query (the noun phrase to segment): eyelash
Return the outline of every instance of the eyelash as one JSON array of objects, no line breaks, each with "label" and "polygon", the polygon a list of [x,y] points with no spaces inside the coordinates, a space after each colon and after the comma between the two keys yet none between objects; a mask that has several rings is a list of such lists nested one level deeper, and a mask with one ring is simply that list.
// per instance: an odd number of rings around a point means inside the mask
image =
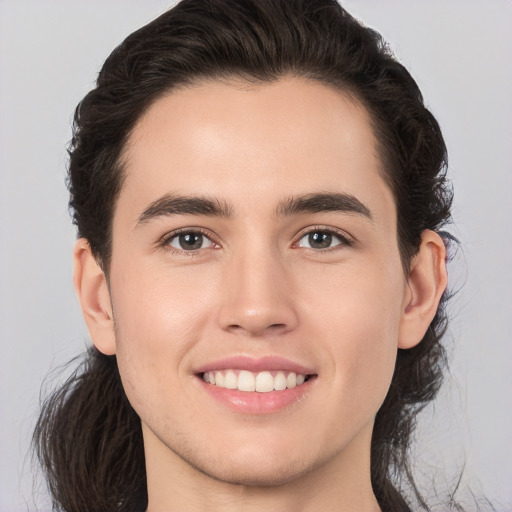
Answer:
[{"label": "eyelash", "polygon": [[[329,235],[338,239],[339,243],[333,246],[325,248],[301,247],[304,249],[318,253],[324,253],[336,250],[336,247],[353,247],[356,241],[346,233],[331,227],[319,226],[313,226],[302,231],[296,236],[296,240],[291,246],[295,248],[301,248],[299,244],[302,239],[315,233],[320,233]],[[209,240],[215,247],[220,245],[210,233],[200,228],[183,228],[166,234],[158,240],[158,246],[163,248],[173,254],[185,254],[189,256],[198,255],[203,249],[193,249],[189,250],[173,248],[170,244],[174,240],[181,235],[200,235]]]},{"label": "eyelash", "polygon": [[191,256],[198,255],[202,249],[195,249],[189,250],[173,248],[170,244],[172,241],[181,235],[201,235],[208,240],[214,245],[220,245],[215,240],[211,233],[199,228],[182,228],[168,233],[161,237],[157,244],[160,247],[173,254],[186,255]]},{"label": "eyelash", "polygon": [[303,247],[304,249],[318,253],[324,253],[332,251],[339,247],[353,247],[355,244],[355,239],[353,238],[345,232],[331,227],[321,226],[313,226],[302,231],[296,236],[297,241],[293,243],[293,247],[299,247],[299,243],[304,237],[309,236],[315,233],[320,233],[329,235],[338,239],[340,243],[327,248],[321,248]]}]

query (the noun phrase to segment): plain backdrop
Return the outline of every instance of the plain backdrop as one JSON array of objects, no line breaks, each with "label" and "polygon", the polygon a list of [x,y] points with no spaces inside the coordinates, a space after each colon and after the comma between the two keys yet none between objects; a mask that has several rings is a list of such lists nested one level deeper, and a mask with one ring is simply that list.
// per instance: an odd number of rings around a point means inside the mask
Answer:
[{"label": "plain backdrop", "polygon": [[[493,499],[499,510],[512,510],[512,320],[512,1],[506,0],[348,0],[343,4],[357,17],[381,32],[419,83],[427,103],[442,126],[449,149],[450,172],[456,191],[453,232],[463,245],[450,269],[450,286],[459,290],[451,305],[452,323],[446,342],[452,358],[452,369],[438,401],[421,416],[418,443],[414,446],[417,478],[426,488],[442,490],[454,482],[463,469],[458,495],[463,502],[471,503],[470,492]],[[34,466],[29,455],[29,440],[37,413],[40,387],[47,372],[85,349],[88,337],[73,290],[71,253],[75,235],[67,211],[67,193],[64,182],[71,117],[75,106],[91,87],[106,56],[124,37],[168,8],[169,0],[0,0],[0,512],[50,509],[40,477],[33,482]]]}]

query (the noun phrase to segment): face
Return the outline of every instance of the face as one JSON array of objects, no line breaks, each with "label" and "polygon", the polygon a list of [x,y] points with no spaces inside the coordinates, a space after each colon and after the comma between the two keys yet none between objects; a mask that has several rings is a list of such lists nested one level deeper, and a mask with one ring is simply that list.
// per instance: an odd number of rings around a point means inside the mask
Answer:
[{"label": "face", "polygon": [[381,165],[366,112],[350,97],[318,83],[295,79],[284,79],[272,84],[260,85],[207,83],[175,91],[155,102],[135,127],[124,153],[125,178],[114,215],[110,289],[115,326],[115,349],[126,395],[142,420],[147,457],[161,465],[185,464],[221,481],[273,485],[292,480],[330,464],[353,464],[368,453],[374,417],[387,392],[393,371],[407,286],[398,251],[395,203],[382,177]]}]

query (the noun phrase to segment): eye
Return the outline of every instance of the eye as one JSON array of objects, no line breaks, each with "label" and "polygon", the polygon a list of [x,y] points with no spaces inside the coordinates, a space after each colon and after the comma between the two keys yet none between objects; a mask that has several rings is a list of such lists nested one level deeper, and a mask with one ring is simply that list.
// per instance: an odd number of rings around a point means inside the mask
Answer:
[{"label": "eye", "polygon": [[339,245],[351,245],[352,243],[349,239],[338,233],[329,230],[315,229],[303,235],[299,240],[297,244],[298,246],[312,249],[329,249]]},{"label": "eye", "polygon": [[166,240],[166,245],[175,249],[186,251],[195,251],[215,246],[214,244],[207,236],[200,232],[196,231],[185,231],[174,235]]}]

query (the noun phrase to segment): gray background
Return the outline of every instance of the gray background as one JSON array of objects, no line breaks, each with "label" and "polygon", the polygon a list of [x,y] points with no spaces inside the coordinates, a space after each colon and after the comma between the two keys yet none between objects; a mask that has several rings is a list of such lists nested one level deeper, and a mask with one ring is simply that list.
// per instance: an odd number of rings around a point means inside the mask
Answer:
[{"label": "gray background", "polygon": [[[451,174],[456,190],[453,232],[461,239],[463,248],[450,269],[451,289],[460,289],[451,306],[453,321],[446,341],[453,356],[452,371],[437,403],[421,416],[419,443],[414,447],[418,479],[442,492],[465,467],[458,499],[468,502],[469,488],[478,496],[485,495],[498,504],[497,510],[512,510],[512,443],[510,439],[512,420],[512,310],[511,174],[512,151],[512,3],[508,0],[349,0],[344,4],[354,15],[381,32],[421,86],[427,103],[442,125],[449,149]],[[37,411],[40,384],[50,369],[81,352],[88,337],[71,284],[71,252],[75,234],[67,213],[67,195],[64,184],[66,160],[65,144],[70,139],[70,121],[74,107],[90,88],[105,57],[126,35],[165,10],[168,0],[117,0],[80,2],[76,0],[0,0],[0,512],[48,508],[43,485],[37,477],[34,485],[28,443]]]}]

